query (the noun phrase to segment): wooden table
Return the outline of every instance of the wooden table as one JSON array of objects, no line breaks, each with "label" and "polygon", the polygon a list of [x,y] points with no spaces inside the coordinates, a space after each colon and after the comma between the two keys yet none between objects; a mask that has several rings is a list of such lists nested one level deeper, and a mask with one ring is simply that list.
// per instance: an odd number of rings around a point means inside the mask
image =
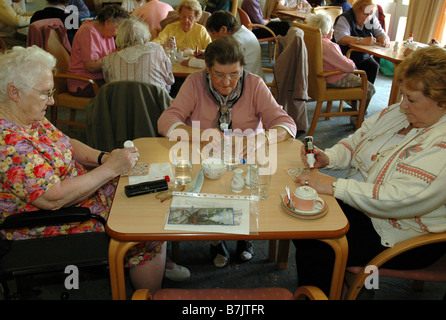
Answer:
[{"label": "wooden table", "polygon": [[309,14],[305,12],[301,11],[296,11],[298,10],[293,11],[287,10],[277,10],[277,13],[279,17],[283,16],[288,19],[291,18],[294,20],[298,19],[301,20],[305,21]]},{"label": "wooden table", "polygon": [[371,46],[355,44],[350,44],[350,49],[347,53],[348,58],[352,51],[358,51],[371,54],[377,57],[386,59],[394,64],[394,74],[390,94],[389,101],[388,105],[391,105],[400,101],[401,101],[401,94],[399,91],[399,84],[395,82],[395,77],[396,71],[398,64],[402,62],[405,58],[404,54],[405,46],[401,43],[398,50],[393,50],[395,42],[391,40],[389,48],[380,47],[375,45]]},{"label": "wooden table", "polygon": [[[162,203],[151,194],[128,198],[124,195],[124,186],[129,184],[127,177],[121,177],[117,189],[110,214],[107,223],[107,231],[111,237],[109,252],[109,262],[112,293],[113,299],[126,299],[124,271],[124,257],[129,248],[142,241],[160,240],[171,241],[238,240],[269,240],[292,239],[319,239],[329,244],[335,251],[335,264],[329,298],[339,300],[343,283],[348,247],[345,235],[349,227],[348,222],[334,197],[321,195],[329,207],[328,215],[316,220],[303,220],[290,216],[281,210],[281,193],[285,193],[286,184],[293,190],[297,186],[286,173],[285,168],[302,166],[299,154],[301,142],[293,139],[277,144],[278,162],[278,169],[272,178],[269,198],[258,201],[258,230],[247,235],[215,233],[198,233],[164,230],[165,219],[170,205],[170,200]],[[141,138],[134,141],[140,153],[140,160],[155,163],[168,162],[168,151],[177,142],[171,142],[164,138]],[[215,180],[205,179],[201,193],[232,194],[229,186],[232,175],[228,170],[221,179]],[[194,165],[194,172],[198,172],[200,165]],[[250,194],[246,190],[243,194]]]},{"label": "wooden table", "polygon": [[173,63],[172,66],[172,71],[174,76],[176,77],[185,78],[192,73],[202,69],[190,67],[181,65],[180,63]]}]

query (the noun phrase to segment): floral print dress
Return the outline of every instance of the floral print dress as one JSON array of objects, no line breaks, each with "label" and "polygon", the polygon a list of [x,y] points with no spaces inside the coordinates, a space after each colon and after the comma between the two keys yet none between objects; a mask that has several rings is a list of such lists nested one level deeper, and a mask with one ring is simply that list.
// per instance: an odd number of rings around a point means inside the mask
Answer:
[{"label": "floral print dress", "polygon": [[[87,173],[86,168],[74,160],[72,146],[68,137],[55,127],[46,119],[33,125],[31,129],[24,129],[4,119],[0,119],[0,177],[1,181],[0,188],[0,220],[4,219],[9,215],[16,213],[35,211],[39,209],[31,204],[31,203],[58,182]],[[101,223],[93,221],[88,222],[15,230],[1,230],[2,235],[8,240],[17,240],[65,234],[71,234],[96,231],[105,232]],[[92,213],[98,214],[107,219],[116,188],[117,179],[113,179],[105,184],[94,194],[88,199],[82,202],[77,206],[88,207]],[[127,267],[137,266],[148,262],[161,248],[162,242],[153,242],[143,244],[130,250],[127,256]]]}]

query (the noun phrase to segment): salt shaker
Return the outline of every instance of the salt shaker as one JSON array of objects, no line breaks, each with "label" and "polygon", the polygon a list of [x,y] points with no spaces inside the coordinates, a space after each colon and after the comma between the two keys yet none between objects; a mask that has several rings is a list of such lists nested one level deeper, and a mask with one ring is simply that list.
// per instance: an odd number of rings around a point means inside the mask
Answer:
[{"label": "salt shaker", "polygon": [[243,191],[245,183],[242,174],[243,174],[243,170],[239,168],[237,168],[233,170],[233,177],[230,184],[232,192],[236,193],[240,193]]}]

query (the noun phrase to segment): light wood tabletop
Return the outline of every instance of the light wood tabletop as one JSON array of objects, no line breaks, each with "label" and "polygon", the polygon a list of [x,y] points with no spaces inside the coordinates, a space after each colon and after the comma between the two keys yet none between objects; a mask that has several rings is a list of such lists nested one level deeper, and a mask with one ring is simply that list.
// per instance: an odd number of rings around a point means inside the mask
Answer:
[{"label": "light wood tabletop", "polygon": [[[335,199],[331,196],[321,195],[327,204],[329,209],[328,213],[322,218],[313,220],[303,220],[289,215],[281,209],[281,194],[285,193],[285,186],[289,186],[292,191],[298,186],[287,173],[285,168],[298,168],[303,166],[299,156],[301,141],[291,139],[275,145],[277,149],[277,169],[271,180],[269,195],[267,199],[258,201],[258,216],[257,225],[249,235],[214,233],[205,233],[164,230],[164,225],[171,201],[162,202],[155,198],[155,194],[149,194],[127,198],[124,192],[124,188],[129,182],[128,177],[121,177],[116,192],[111,211],[107,223],[107,231],[111,237],[109,253],[110,257],[110,273],[113,299],[125,299],[125,285],[123,265],[123,259],[126,251],[138,242],[153,240],[180,241],[205,240],[241,240],[246,239],[259,240],[298,239],[306,238],[319,239],[331,245],[336,255],[335,267],[330,295],[331,299],[339,299],[344,275],[348,248],[345,236],[349,226],[347,220]],[[150,163],[158,163],[169,162],[168,156],[170,148],[177,142],[171,142],[166,138],[141,138],[133,141],[140,153],[140,161],[146,161]],[[205,178],[201,192],[231,195],[230,182],[232,175],[232,171],[226,171],[222,178],[215,180]],[[201,166],[194,163],[194,175],[198,172]],[[241,195],[249,195],[249,191],[245,190]],[[239,166],[246,172],[246,165]]]},{"label": "light wood tabletop", "polygon": [[175,77],[185,78],[192,73],[193,73],[202,69],[190,67],[188,66],[184,66],[179,63],[173,63],[172,66],[172,72]]},{"label": "light wood tabletop", "polygon": [[304,22],[309,15],[309,14],[303,11],[294,10],[277,10],[277,13],[280,18],[281,16],[290,19],[288,18],[303,20]]},{"label": "light wood tabletop", "polygon": [[[395,76],[396,70],[399,64],[405,59],[404,52],[406,48],[403,43],[400,43],[397,50],[394,51],[395,41],[391,41],[389,47],[387,48],[375,45],[370,46],[357,44],[351,44],[349,45],[351,49],[346,53],[349,58],[351,51],[357,51],[367,53],[376,57],[382,58],[387,60],[393,63],[394,67],[394,73],[390,95],[388,105],[391,105],[400,101],[401,101],[401,94],[399,91],[399,84],[395,80]],[[424,45],[418,42],[418,45],[422,46]]]}]

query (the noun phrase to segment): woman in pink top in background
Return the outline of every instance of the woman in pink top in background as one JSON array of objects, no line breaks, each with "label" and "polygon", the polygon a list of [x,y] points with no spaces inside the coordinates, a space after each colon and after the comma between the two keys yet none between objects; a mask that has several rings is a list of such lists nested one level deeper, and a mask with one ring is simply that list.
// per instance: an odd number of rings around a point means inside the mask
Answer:
[{"label": "woman in pink top in background", "polygon": [[[122,20],[129,17],[128,12],[118,5],[109,5],[102,8],[98,13],[96,21],[85,21],[81,26],[74,37],[70,59],[67,73],[94,79],[100,87],[104,84],[102,72],[102,58],[112,53],[116,50],[115,42],[114,38],[117,32],[117,28]],[[73,80],[68,80],[68,88],[71,94],[76,96],[93,97],[94,93],[91,85],[84,82]]]},{"label": "woman in pink top in background", "polygon": [[[343,55],[339,45],[331,41],[333,34],[333,24],[330,16],[322,13],[317,14],[312,14],[306,19],[307,25],[321,30],[322,38],[322,43],[323,65],[324,72],[335,71],[342,71],[346,73],[335,75],[326,77],[327,87],[339,88],[354,87],[361,87],[362,83],[361,77],[352,73],[356,68],[355,63],[350,59]],[[368,81],[367,94],[366,109],[369,104],[371,99],[375,92],[375,89],[372,83]],[[355,109],[357,102],[345,101]],[[351,119],[352,124],[355,124],[357,116],[352,116]]]},{"label": "woman in pink top in background", "polygon": [[[177,133],[183,134],[187,132],[190,141],[197,139],[208,140],[201,136],[202,131],[213,128],[215,136],[222,138],[221,125],[227,125],[229,129],[242,131],[244,147],[247,143],[245,138],[248,134],[267,135],[263,128],[277,133],[277,143],[294,137],[297,129],[294,121],[275,100],[262,78],[243,69],[245,63],[244,52],[240,44],[233,36],[225,35],[208,44],[205,53],[206,69],[198,71],[188,76],[168,109],[164,111],[158,120],[158,130],[161,135],[175,139]],[[229,262],[229,253],[224,241],[211,241],[210,251],[212,260],[217,267],[225,267]],[[248,241],[238,240],[236,250],[237,256],[243,261],[251,260],[253,252],[252,243]],[[192,132],[192,121],[199,125],[200,133],[195,138]],[[205,144],[209,141],[199,141]]]}]

